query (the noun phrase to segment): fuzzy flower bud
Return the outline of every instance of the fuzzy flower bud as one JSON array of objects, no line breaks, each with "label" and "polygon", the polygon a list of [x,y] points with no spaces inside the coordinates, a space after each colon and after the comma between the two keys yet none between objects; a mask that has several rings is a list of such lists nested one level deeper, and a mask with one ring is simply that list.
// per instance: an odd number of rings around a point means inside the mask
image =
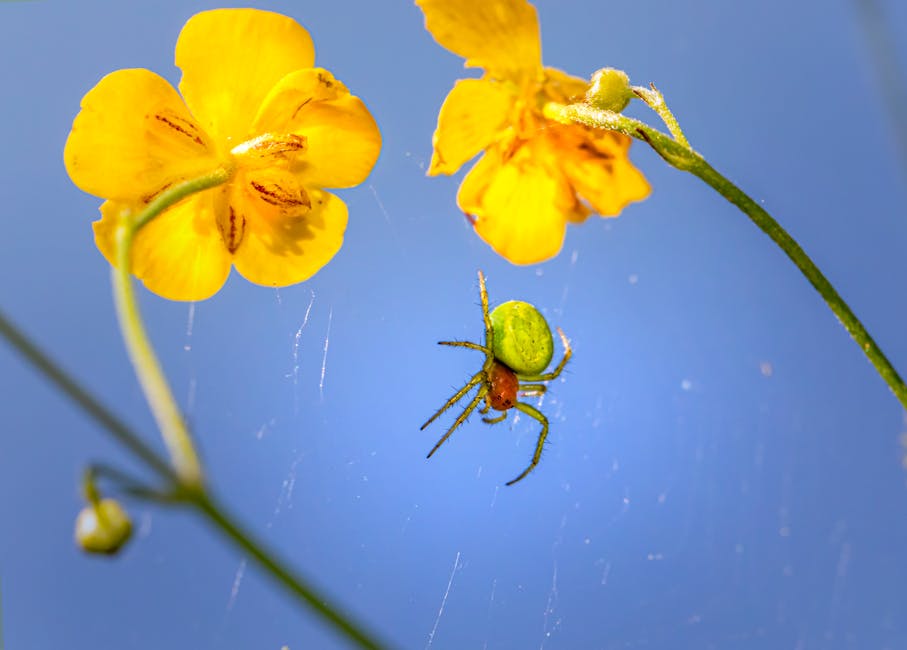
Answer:
[{"label": "fuzzy flower bud", "polygon": [[91,553],[114,554],[127,542],[131,535],[132,525],[130,518],[121,505],[115,499],[104,499],[99,502],[87,505],[77,516],[75,527],[75,538],[78,545],[85,551]]},{"label": "fuzzy flower bud", "polygon": [[596,108],[620,113],[627,105],[634,95],[631,89],[628,75],[623,71],[611,68],[603,68],[594,73],[585,97],[586,101]]}]

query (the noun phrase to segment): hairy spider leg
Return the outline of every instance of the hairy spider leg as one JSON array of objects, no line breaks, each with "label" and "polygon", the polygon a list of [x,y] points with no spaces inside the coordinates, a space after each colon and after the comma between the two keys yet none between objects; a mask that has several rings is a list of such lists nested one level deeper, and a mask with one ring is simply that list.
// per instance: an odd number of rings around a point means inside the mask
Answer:
[{"label": "hairy spider leg", "polygon": [[[520,396],[524,397],[533,396],[539,396],[544,394],[547,390],[547,386],[543,384],[520,384],[519,389]],[[490,424],[495,424],[504,421],[510,414],[506,411],[495,417],[483,417],[483,422]],[[484,415],[491,409],[490,404],[486,404],[486,406],[479,411]]]},{"label": "hairy spider leg", "polygon": [[426,458],[430,458],[435,452],[465,420],[477,406],[480,400],[483,399],[488,390],[484,384],[479,390],[476,395],[458,417],[441,439],[439,440],[428,454]]},{"label": "hairy spider leg", "polygon": [[493,348],[493,328],[489,313],[489,305],[484,274],[479,269],[478,275],[480,290],[481,305],[483,313],[483,317],[485,328],[485,346],[490,352]]},{"label": "hairy spider leg", "polygon": [[518,390],[521,397],[536,396],[540,396],[547,392],[547,386],[543,384],[520,384]]},{"label": "hairy spider leg", "polygon": [[491,351],[485,347],[469,341],[439,341],[438,344],[455,347],[463,347],[483,352],[487,355],[491,355]]},{"label": "hairy spider leg", "polygon": [[519,375],[519,379],[533,382],[538,381],[549,381],[558,377],[573,354],[568,340],[559,326],[557,330],[565,350],[565,353],[563,358],[552,372],[538,375]]},{"label": "hairy spider leg", "polygon": [[489,424],[493,424],[498,423],[503,421],[507,418],[509,414],[505,411],[496,417],[483,417],[483,422]]},{"label": "hairy spider leg", "polygon": [[511,486],[525,477],[537,466],[541,458],[544,443],[548,433],[549,425],[547,418],[539,411],[533,407],[523,402],[517,402],[513,407],[535,419],[542,424],[542,429],[539,435],[535,451],[530,464],[523,472],[514,479],[506,483],[507,486]]},{"label": "hairy spider leg", "polygon": [[428,426],[442,414],[451,407],[470,391],[474,387],[483,381],[485,372],[483,368],[471,378],[469,382],[449,399],[444,405],[421,426],[419,430],[423,430]]}]

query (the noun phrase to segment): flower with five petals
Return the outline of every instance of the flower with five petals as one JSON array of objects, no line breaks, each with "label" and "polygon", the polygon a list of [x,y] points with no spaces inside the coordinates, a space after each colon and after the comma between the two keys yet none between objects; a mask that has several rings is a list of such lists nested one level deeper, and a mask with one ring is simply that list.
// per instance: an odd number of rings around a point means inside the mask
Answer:
[{"label": "flower with five petals", "polygon": [[531,264],[555,257],[562,247],[567,223],[583,222],[593,212],[603,216],[617,216],[627,203],[645,198],[650,193],[647,181],[627,159],[630,138],[621,134],[551,121],[542,114],[546,102],[566,103],[583,97],[588,83],[542,64],[538,20],[534,7],[524,0],[415,0],[425,14],[426,27],[440,45],[466,59],[465,66],[484,68],[483,78],[459,80],[442,104],[433,141],[434,150],[428,175],[452,174],[480,152],[485,152],[464,178],[457,196],[458,207],[470,217],[478,234],[498,253],[515,264]]},{"label": "flower with five petals", "polygon": [[78,188],[107,200],[101,206],[102,218],[94,224],[96,245],[111,263],[115,258],[114,232],[121,215],[140,211],[166,188],[221,168],[230,169],[230,179],[225,184],[188,196],[145,225],[134,238],[131,270],[152,292],[173,300],[203,300],[220,290],[234,265],[240,275],[257,284],[277,287],[297,283],[314,275],[341,247],[348,216],[344,201],[324,189],[356,186],[368,176],[378,156],[382,142],[376,124],[364,104],[326,70],[314,67],[314,49],[308,32],[292,19],[278,14],[250,9],[221,9],[200,13],[189,19],[178,38],[175,59],[183,73],[178,92],[161,77],[145,69],[118,70],[104,77],[84,98],[66,145],[64,157],[68,173]]}]

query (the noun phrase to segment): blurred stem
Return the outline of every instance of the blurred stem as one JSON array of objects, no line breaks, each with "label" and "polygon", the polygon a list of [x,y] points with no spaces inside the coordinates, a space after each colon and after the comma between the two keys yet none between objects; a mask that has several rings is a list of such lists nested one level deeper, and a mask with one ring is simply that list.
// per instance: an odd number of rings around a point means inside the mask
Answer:
[{"label": "blurred stem", "polygon": [[614,112],[600,110],[586,104],[566,105],[551,103],[545,107],[546,116],[564,122],[574,122],[597,128],[619,132],[647,143],[667,162],[678,169],[692,173],[714,189],[743,212],[767,235],[778,245],[818,292],[876,369],[905,409],[907,409],[907,387],[903,380],[862,324],[833,286],[788,232],[757,203],[717,171],[690,147],[639,121]]},{"label": "blurred stem", "polygon": [[89,464],[83,475],[83,492],[86,500],[96,506],[101,500],[101,491],[98,487],[99,480],[104,479],[112,483],[116,491],[127,495],[136,498],[163,503],[172,503],[178,500],[179,496],[168,487],[167,491],[144,484],[140,480],[117,468],[101,463]]},{"label": "blurred stem", "polygon": [[96,470],[90,465],[83,473],[83,479],[82,483],[83,495],[86,501],[96,507],[101,499],[95,483],[95,478]]},{"label": "blurred stem", "polygon": [[[157,474],[171,489],[172,498],[165,503],[181,503],[193,508],[202,514],[240,550],[251,555],[260,565],[299,600],[310,606],[333,627],[358,646],[364,648],[379,648],[384,647],[366,633],[363,626],[357,625],[337,613],[337,608],[333,606],[301,577],[288,569],[241,528],[209,495],[194,488],[185,488],[164,459],[142,441],[137,433],[133,431],[59,366],[5,317],[0,310],[0,335],[25,357],[27,361],[64,394],[70,398],[129,451]],[[93,476],[107,476],[116,480],[129,480],[128,475],[104,466],[92,466]],[[168,492],[149,493],[133,495],[158,501]],[[120,485],[130,491],[129,485]]]},{"label": "blurred stem", "polygon": [[173,186],[164,191],[135,216],[127,212],[121,215],[116,232],[116,265],[112,272],[115,302],[122,332],[133,365],[170,455],[176,475],[173,485],[175,497],[199,511],[236,546],[250,556],[298,599],[314,610],[322,619],[360,647],[374,649],[382,647],[358,626],[343,616],[319,593],[270,554],[218,506],[204,488],[202,469],[189,432],[144,329],[131,278],[131,250],[136,233],[162,212],[190,195],[222,184],[232,177],[232,169],[224,167],[208,174]]},{"label": "blurred stem", "polygon": [[172,463],[182,485],[200,489],[203,482],[202,471],[190,434],[147,336],[136,299],[131,278],[131,254],[134,237],[141,228],[165,210],[190,195],[221,184],[230,179],[230,169],[220,168],[213,172],[169,187],[148,204],[136,217],[126,211],[121,215],[115,232],[116,262],[112,270],[112,279],[117,316],[130,359],[170,455]]},{"label": "blurred stem", "polygon": [[888,113],[902,166],[902,172],[907,176],[907,75],[899,64],[899,54],[892,21],[887,20],[878,0],[854,0],[871,58],[870,64],[884,105]]},{"label": "blurred stem", "polygon": [[70,398],[114,437],[121,444],[163,479],[171,482],[175,477],[167,462],[159,456],[157,452],[143,442],[138,434],[133,431],[97,399],[81,386],[79,382],[61,368],[32,341],[0,312],[0,335],[4,338],[37,370],[63,393]]},{"label": "blurred stem", "polygon": [[377,640],[339,613],[339,609],[306,583],[304,579],[293,572],[276,558],[274,554],[266,551],[261,543],[255,540],[236,523],[229,516],[210,496],[199,493],[191,496],[191,503],[206,516],[210,523],[221,531],[239,548],[250,556],[298,599],[304,601],[319,615],[350,640],[360,647],[378,650],[383,647]]}]

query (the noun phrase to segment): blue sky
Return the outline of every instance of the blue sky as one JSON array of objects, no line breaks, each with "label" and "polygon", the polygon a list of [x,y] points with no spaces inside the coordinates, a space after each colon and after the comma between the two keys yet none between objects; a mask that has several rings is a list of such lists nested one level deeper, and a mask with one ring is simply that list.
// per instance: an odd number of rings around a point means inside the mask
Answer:
[{"label": "blue sky", "polygon": [[[146,320],[168,375],[197,435],[211,482],[239,516],[349,611],[401,648],[855,648],[907,646],[907,473],[901,462],[904,411],[817,295],[781,253],[741,214],[696,179],[670,168],[637,143],[631,156],[653,185],[652,197],[614,218],[570,228],[562,255],[540,266],[512,267],[478,239],[453,204],[459,178],[425,178],[437,108],[456,79],[475,74],[428,36],[418,9],[408,2],[312,1],[249,4],[291,15],[312,32],[318,60],[368,103],[383,133],[383,153],[369,181],[342,194],[351,211],[344,248],[310,282],[277,291],[255,287],[234,274],[216,297],[192,306],[140,293]],[[657,83],[698,151],[769,210],[800,242],[845,297],[897,368],[907,372],[903,251],[907,250],[907,184],[856,2],[648,2],[538,2],[545,62],[582,77],[605,65],[625,69],[635,84]],[[137,539],[115,560],[86,557],[71,542],[81,468],[96,460],[134,467],[97,427],[1,345],[0,399],[6,418],[0,445],[0,581],[4,640],[8,648],[335,648],[343,644],[194,518],[182,513],[131,501]],[[107,265],[91,241],[98,200],[73,187],[62,164],[63,144],[83,94],[105,73],[121,67],[147,67],[177,83],[172,50],[183,22],[211,2],[116,3],[47,1],[0,5],[0,140],[5,144],[0,170],[0,280],[2,309],[152,441],[154,428],[114,325]],[[473,416],[429,462],[424,458],[450,419],[419,432],[419,425],[480,366],[475,353],[438,347],[437,340],[482,336],[476,269],[486,272],[492,304],[516,298],[532,302],[570,337],[576,354],[541,406],[552,422],[549,443],[539,469],[515,487],[502,486],[528,463],[538,430],[528,418],[488,427]],[[881,0],[904,70],[906,6]],[[656,117],[635,106],[629,112],[654,124]]]}]

